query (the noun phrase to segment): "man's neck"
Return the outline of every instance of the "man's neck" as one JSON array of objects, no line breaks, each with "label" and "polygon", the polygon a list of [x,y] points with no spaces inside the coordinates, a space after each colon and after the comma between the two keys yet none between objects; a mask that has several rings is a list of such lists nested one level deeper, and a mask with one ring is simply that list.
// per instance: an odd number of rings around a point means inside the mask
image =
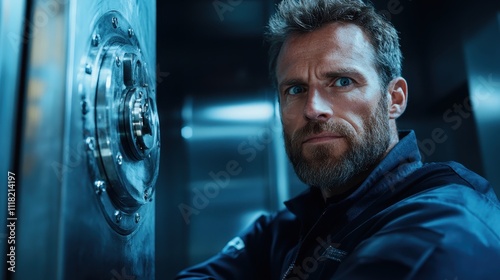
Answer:
[{"label": "man's neck", "polygon": [[347,197],[358,188],[361,184],[369,175],[372,171],[378,164],[378,161],[377,164],[358,174],[349,181],[348,183],[341,186],[336,186],[332,188],[321,188],[321,191],[324,201],[339,201]]}]

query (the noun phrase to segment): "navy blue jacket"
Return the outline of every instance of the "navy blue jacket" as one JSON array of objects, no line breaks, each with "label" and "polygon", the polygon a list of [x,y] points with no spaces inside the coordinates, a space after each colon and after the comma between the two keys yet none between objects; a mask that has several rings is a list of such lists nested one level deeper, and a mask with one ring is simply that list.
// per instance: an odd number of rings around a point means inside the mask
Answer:
[{"label": "navy blue jacket", "polygon": [[176,279],[395,279],[437,279],[441,280],[484,279],[500,279],[500,204],[489,183],[483,178],[455,162],[422,164],[415,135],[412,131],[400,133],[400,141],[357,189],[345,198],[324,202],[319,190],[313,188],[285,203],[288,208],[273,215],[261,216],[250,228],[234,239],[218,254],[205,262],[181,272]]}]

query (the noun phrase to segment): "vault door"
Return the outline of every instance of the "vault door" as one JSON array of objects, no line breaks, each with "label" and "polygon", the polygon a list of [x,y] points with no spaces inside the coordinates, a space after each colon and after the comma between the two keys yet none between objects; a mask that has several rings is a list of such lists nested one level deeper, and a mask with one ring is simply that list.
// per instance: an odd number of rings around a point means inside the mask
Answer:
[{"label": "vault door", "polygon": [[154,81],[147,71],[146,58],[142,55],[137,36],[133,28],[119,12],[111,11],[99,18],[89,39],[90,47],[78,80],[79,95],[82,100],[83,137],[87,147],[87,157],[90,170],[90,177],[104,215],[111,227],[121,234],[129,234],[135,230],[143,217],[150,214],[147,205],[151,201],[158,172],[159,152],[159,131],[158,118],[155,104]]},{"label": "vault door", "polygon": [[155,184],[159,169],[160,133],[156,104],[155,56],[156,14],[154,1],[39,1],[33,1],[30,21],[34,27],[32,36],[26,36],[28,49],[25,98],[19,181],[17,260],[15,279],[154,279],[154,204]]}]

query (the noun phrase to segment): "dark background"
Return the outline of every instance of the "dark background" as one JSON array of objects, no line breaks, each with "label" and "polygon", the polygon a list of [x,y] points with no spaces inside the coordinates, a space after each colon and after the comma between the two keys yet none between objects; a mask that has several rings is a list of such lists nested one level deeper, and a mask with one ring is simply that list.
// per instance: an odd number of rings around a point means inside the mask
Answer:
[{"label": "dark background", "polygon": [[[161,120],[162,143],[161,174],[157,185],[156,216],[156,269],[157,279],[171,279],[176,272],[198,260],[192,256],[191,239],[198,238],[209,243],[215,237],[207,236],[207,232],[186,224],[179,212],[178,205],[188,200],[191,194],[188,188],[195,156],[189,156],[190,147],[180,133],[183,126],[182,108],[187,97],[197,100],[218,100],[261,97],[263,92],[273,93],[267,70],[267,49],[262,36],[267,21],[278,1],[236,0],[231,1],[191,0],[187,1],[157,1],[157,82],[158,104]],[[400,33],[401,45],[404,57],[403,74],[409,85],[409,104],[405,113],[398,123],[400,129],[414,129],[421,141],[432,138],[432,131],[437,128],[444,130],[449,139],[444,143],[436,143],[434,148],[424,145],[423,153],[426,161],[440,161],[455,160],[484,176],[484,169],[474,112],[467,111],[461,118],[462,122],[458,128],[451,122],[445,122],[443,115],[455,106],[463,104],[469,95],[468,72],[463,45],[485,26],[499,20],[500,2],[483,0],[461,2],[448,0],[442,1],[418,0],[378,0],[374,2],[376,9],[387,15]],[[224,212],[212,211],[215,219]],[[220,236],[225,234],[225,227],[219,227]],[[244,202],[244,198],[235,195],[234,199]],[[217,12],[216,5],[220,10],[225,6],[228,10]],[[222,239],[229,241],[232,233]],[[216,244],[216,248],[221,249],[223,245]],[[197,148],[203,149],[202,142]],[[206,149],[214,149],[213,144]],[[199,160],[204,156],[200,153]]]}]

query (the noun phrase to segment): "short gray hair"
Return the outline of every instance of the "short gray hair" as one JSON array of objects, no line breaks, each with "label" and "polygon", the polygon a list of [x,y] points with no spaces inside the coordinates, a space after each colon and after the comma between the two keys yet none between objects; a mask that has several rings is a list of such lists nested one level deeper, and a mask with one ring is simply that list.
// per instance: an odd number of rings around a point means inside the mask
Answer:
[{"label": "short gray hair", "polygon": [[327,24],[335,22],[341,22],[352,23],[360,27],[370,39],[375,51],[375,65],[379,75],[382,89],[386,88],[391,80],[401,75],[402,54],[400,48],[398,35],[393,25],[384,17],[377,13],[371,3],[365,3],[361,0],[283,0],[278,6],[278,11],[270,18],[265,38],[270,45],[269,54],[269,68],[272,80],[276,83],[276,74],[277,58],[284,42],[292,34],[299,34],[313,31]]}]

